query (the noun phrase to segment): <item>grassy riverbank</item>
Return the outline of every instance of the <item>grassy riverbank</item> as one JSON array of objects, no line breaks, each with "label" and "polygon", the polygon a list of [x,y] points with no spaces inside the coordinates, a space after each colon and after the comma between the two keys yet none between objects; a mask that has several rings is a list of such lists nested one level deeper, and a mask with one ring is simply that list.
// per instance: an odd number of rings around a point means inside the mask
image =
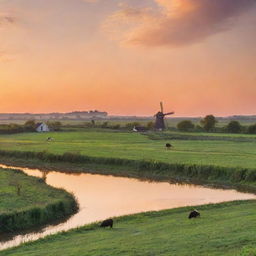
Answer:
[{"label": "grassy riverbank", "polygon": [[[233,202],[214,205],[207,205],[198,207],[202,215],[200,219],[189,220],[187,217],[190,208],[181,208],[164,211],[138,214],[119,218],[116,219],[114,229],[112,230],[98,228],[95,224],[77,229],[66,233],[62,233],[34,242],[1,252],[1,256],[32,256],[49,255],[47,256],[61,255],[65,256],[78,255],[103,256],[101,255],[121,256],[139,255],[143,256],[156,255],[166,256],[221,255],[244,256],[255,255],[255,249],[250,249],[255,246],[255,238],[253,234],[255,233],[256,217],[255,211],[256,201],[245,201],[243,202]],[[250,254],[246,252],[254,252],[254,254]]]},{"label": "grassy riverbank", "polygon": [[43,180],[33,177],[31,177],[17,170],[4,169],[0,168],[0,193],[1,197],[0,204],[0,232],[11,232],[37,226],[66,217],[76,211],[76,203],[73,197],[64,190],[52,188],[44,183]]},{"label": "grassy riverbank", "polygon": [[[229,138],[251,140],[250,142],[232,141],[206,140],[214,134],[200,134],[200,136],[205,136],[204,140],[172,140],[171,142],[174,146],[172,150],[167,150],[163,147],[168,140],[162,139],[170,133],[163,133],[161,138],[153,140],[147,136],[136,133],[130,133],[107,131],[103,132],[91,131],[84,132],[67,132],[40,134],[36,133],[1,136],[0,157],[3,163],[29,165],[30,167],[55,168],[64,171],[77,171],[108,174],[156,180],[168,180],[172,179],[206,183],[212,183],[232,185],[241,185],[255,189],[256,175],[256,145],[254,141],[256,136],[248,135],[224,135]],[[44,139],[50,136],[55,140],[49,143]],[[180,132],[179,136],[185,135]],[[158,132],[155,135],[159,136]]]}]

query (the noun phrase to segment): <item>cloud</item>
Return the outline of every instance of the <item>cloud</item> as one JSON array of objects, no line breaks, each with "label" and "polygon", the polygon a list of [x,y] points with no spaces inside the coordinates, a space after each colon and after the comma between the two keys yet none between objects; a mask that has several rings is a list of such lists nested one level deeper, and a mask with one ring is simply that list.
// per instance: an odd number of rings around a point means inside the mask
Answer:
[{"label": "cloud", "polygon": [[15,19],[14,17],[7,14],[1,13],[0,14],[0,26],[6,25],[7,24],[11,24],[15,23]]},{"label": "cloud", "polygon": [[154,0],[157,6],[156,8],[151,7],[147,8],[136,8],[131,6],[127,6],[122,5],[119,10],[107,18],[104,24],[104,30],[113,38],[127,44],[149,46],[166,46],[177,47],[194,43],[201,41],[208,37],[221,32],[231,29],[238,17],[255,5],[256,0]]}]

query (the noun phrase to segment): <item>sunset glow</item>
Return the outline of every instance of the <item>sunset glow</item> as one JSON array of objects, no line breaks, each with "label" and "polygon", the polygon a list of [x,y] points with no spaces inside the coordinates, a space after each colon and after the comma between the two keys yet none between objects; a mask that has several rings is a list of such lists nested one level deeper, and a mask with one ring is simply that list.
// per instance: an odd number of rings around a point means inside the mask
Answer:
[{"label": "sunset glow", "polygon": [[1,88],[0,99],[0,112],[63,112],[96,109],[119,115],[153,115],[159,108],[159,102],[163,101],[167,110],[175,110],[177,116],[199,116],[211,113],[216,115],[255,114],[256,104],[256,29],[256,5],[254,0],[132,0],[128,1],[110,0],[98,0],[92,1],[74,0],[0,0],[0,84]]}]

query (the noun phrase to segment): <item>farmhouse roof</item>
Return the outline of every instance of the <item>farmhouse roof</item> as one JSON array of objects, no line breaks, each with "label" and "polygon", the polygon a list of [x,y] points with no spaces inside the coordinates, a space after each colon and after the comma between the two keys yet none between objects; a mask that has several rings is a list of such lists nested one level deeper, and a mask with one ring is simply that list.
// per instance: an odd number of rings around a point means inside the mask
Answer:
[{"label": "farmhouse roof", "polygon": [[36,123],[36,128],[40,127],[40,126],[45,123],[41,122],[40,123]]}]

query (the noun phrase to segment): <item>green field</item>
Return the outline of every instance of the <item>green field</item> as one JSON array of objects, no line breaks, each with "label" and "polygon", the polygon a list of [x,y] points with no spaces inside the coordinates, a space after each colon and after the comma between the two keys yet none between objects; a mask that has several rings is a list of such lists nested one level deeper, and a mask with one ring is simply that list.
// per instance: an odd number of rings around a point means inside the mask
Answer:
[{"label": "green field", "polygon": [[[256,255],[255,243],[256,201],[247,201],[245,202],[234,202],[215,205],[202,206],[198,208],[203,216],[199,219],[187,220],[187,214],[191,208],[180,208],[171,210],[141,214],[118,218],[114,230],[100,230],[95,224],[72,231],[51,236],[44,239],[5,251],[0,252],[0,256],[11,255],[15,256],[36,255],[98,256],[107,255],[144,255],[152,256],[159,255],[236,255],[247,256]],[[68,152],[99,158],[117,158],[134,160],[157,161],[170,164],[209,165],[238,168],[238,175],[244,175],[240,170],[247,168],[255,170],[256,164],[256,152],[255,135],[235,135],[221,134],[219,139],[217,134],[201,133],[196,135],[179,133],[154,134],[153,140],[151,134],[145,135],[137,133],[114,131],[100,129],[75,132],[65,132],[40,134],[36,133],[27,133],[12,135],[0,135],[0,150],[32,152],[47,152],[59,155]],[[83,170],[83,163],[65,163],[69,171],[76,168]],[[182,138],[174,140],[167,136],[198,136],[197,139]],[[105,173],[113,173],[119,166],[110,166],[105,169]],[[41,160],[27,158],[29,162],[40,167]],[[127,166],[127,170],[122,172],[128,176],[133,176],[133,170]],[[255,173],[252,172],[250,183],[255,190]],[[165,142],[169,142],[174,146],[171,151],[165,149]],[[47,142],[46,137],[52,137],[55,141]],[[222,136],[231,139],[222,141]],[[222,180],[226,177],[218,173]],[[163,173],[153,170],[157,175]],[[55,165],[61,167],[61,161]],[[48,162],[49,166],[56,164]],[[23,159],[23,165],[27,161]],[[103,163],[101,168],[105,168]],[[121,166],[124,171],[125,166]]]},{"label": "green field", "polygon": [[[47,151],[51,153],[60,154],[67,152],[79,153],[85,155],[98,157],[132,159],[155,160],[170,163],[178,163],[204,165],[213,165],[229,167],[237,167],[250,168],[254,169],[256,166],[256,145],[255,140],[256,136],[248,135],[242,135],[241,138],[246,138],[253,141],[244,142],[234,141],[210,140],[152,140],[147,136],[136,133],[105,131],[86,131],[82,132],[65,132],[41,134],[35,133],[26,133],[11,135],[0,135],[0,149],[5,150],[38,151]],[[174,146],[172,150],[165,150],[165,142],[169,142]],[[55,139],[51,142],[46,142],[46,138],[50,136]],[[238,138],[238,135],[224,135],[231,137]]]},{"label": "green field", "polygon": [[108,229],[103,230],[99,228],[95,224],[64,233],[48,237],[42,240],[20,246],[20,247],[1,252],[1,256],[53,256],[57,255],[70,256],[101,256],[105,255],[114,256],[165,256],[186,256],[209,255],[251,256],[256,255],[256,250],[251,248],[255,247],[256,201],[244,201],[197,207],[201,214],[201,218],[189,220],[187,217],[190,208],[180,208],[171,210],[141,214],[118,218],[112,231]]},{"label": "green field", "polygon": [[[18,230],[47,223],[47,222],[67,216],[74,212],[72,208],[75,204],[73,197],[63,190],[53,188],[47,185],[41,180],[27,175],[20,171],[0,168],[0,193],[1,197],[0,204],[0,231],[10,232],[14,230]],[[58,205],[62,205],[64,208],[58,210]]]}]

